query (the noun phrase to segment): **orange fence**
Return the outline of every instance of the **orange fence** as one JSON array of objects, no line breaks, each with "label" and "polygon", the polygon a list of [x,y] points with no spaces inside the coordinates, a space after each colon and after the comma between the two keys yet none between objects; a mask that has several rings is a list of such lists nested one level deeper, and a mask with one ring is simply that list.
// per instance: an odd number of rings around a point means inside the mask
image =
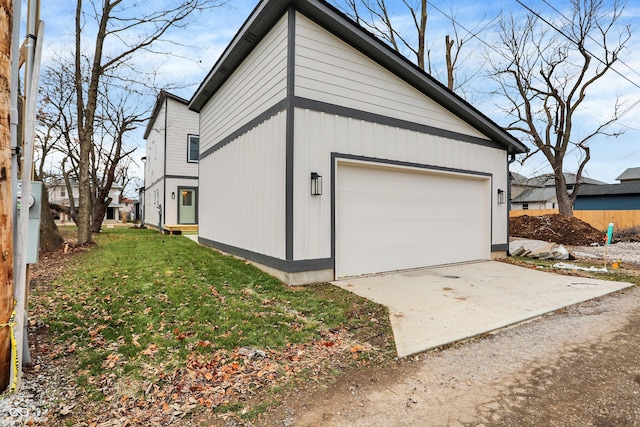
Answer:
[{"label": "orange fence", "polygon": [[[614,223],[616,229],[618,230],[636,226],[640,226],[640,210],[574,210],[574,216],[588,223],[595,228],[601,230],[606,231],[609,223]],[[558,213],[558,209],[550,209],[546,210],[513,210],[508,214],[512,217],[524,215],[535,216]]]}]

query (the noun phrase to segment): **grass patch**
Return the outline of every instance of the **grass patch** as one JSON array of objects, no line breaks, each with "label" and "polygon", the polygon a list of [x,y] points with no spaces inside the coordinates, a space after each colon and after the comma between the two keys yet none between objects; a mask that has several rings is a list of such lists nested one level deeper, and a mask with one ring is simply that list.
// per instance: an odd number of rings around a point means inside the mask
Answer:
[{"label": "grass patch", "polygon": [[[77,382],[90,400],[111,406],[116,399],[133,402],[131,408],[166,409],[163,405],[182,405],[192,412],[191,404],[233,412],[241,409],[252,417],[263,407],[246,408],[243,395],[271,383],[276,387],[336,371],[330,360],[335,356],[357,363],[391,358],[395,354],[387,309],[330,285],[291,288],[243,261],[205,248],[182,236],[166,236],[152,230],[115,227],[95,236],[97,245],[75,255],[66,272],[57,277],[51,286],[36,287],[31,299],[32,310],[48,327],[59,357],[73,356],[79,365]],[[260,358],[240,352],[241,348],[259,350]],[[353,352],[354,343],[365,343],[361,351]],[[234,380],[247,383],[246,389],[234,385]],[[189,396],[189,387],[200,393]],[[64,232],[67,237],[74,230],[65,228]]]}]

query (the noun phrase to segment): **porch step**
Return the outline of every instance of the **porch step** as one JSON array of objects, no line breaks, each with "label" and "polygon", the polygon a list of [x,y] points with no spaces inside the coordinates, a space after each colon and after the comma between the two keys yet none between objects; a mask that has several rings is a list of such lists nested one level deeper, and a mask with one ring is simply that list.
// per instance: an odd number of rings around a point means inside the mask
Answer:
[{"label": "porch step", "polygon": [[171,234],[169,235],[177,234],[181,234],[184,232],[196,232],[197,234],[198,228],[198,224],[180,224],[172,225],[164,224],[162,230],[163,234]]}]

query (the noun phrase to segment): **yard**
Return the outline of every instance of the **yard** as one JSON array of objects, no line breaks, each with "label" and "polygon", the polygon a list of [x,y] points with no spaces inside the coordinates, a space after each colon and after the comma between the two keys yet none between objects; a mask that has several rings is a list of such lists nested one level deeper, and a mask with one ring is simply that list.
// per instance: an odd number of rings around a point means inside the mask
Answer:
[{"label": "yard", "polygon": [[[293,389],[319,386],[350,369],[392,359],[395,351],[386,309],[331,285],[287,287],[244,261],[207,249],[182,236],[166,236],[147,229],[113,228],[95,236],[97,244],[89,247],[72,247],[68,254],[61,252],[44,256],[33,270],[30,300],[30,338],[35,367],[25,369],[25,383],[50,369],[69,379],[64,391],[50,399],[54,406],[39,419],[45,425],[117,425],[218,424],[227,419],[255,421],[281,394]],[[63,231],[72,236],[74,228]]]}]

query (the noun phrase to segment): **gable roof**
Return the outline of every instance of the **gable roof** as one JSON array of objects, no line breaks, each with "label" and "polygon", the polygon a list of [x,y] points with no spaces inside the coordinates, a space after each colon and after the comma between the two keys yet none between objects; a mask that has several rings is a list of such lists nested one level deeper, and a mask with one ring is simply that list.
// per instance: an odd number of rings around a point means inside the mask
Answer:
[{"label": "gable roof", "polygon": [[541,202],[545,202],[556,199],[556,192],[554,187],[543,187],[541,188],[534,188],[528,189],[516,197],[512,198],[512,202],[520,203]]},{"label": "gable roof", "polygon": [[324,0],[262,0],[254,9],[199,87],[190,101],[189,108],[198,113],[213,95],[289,8],[293,8],[370,58],[460,118],[503,147],[511,154],[523,153],[529,151],[526,146],[486,116],[376,37]]},{"label": "gable roof", "polygon": [[150,117],[143,136],[143,139],[147,139],[153,125],[156,119],[165,100],[166,99],[172,99],[185,105],[188,107],[189,101],[185,99],[164,90],[161,90],[157,98],[153,108],[152,114]]},{"label": "gable roof", "polygon": [[640,195],[640,182],[629,182],[625,183],[601,185],[585,185],[580,187],[578,191],[578,197],[604,196],[625,195]]},{"label": "gable roof", "polygon": [[627,169],[619,176],[615,179],[624,182],[622,181],[636,180],[640,180],[640,167],[637,167],[633,168],[629,168]]}]

